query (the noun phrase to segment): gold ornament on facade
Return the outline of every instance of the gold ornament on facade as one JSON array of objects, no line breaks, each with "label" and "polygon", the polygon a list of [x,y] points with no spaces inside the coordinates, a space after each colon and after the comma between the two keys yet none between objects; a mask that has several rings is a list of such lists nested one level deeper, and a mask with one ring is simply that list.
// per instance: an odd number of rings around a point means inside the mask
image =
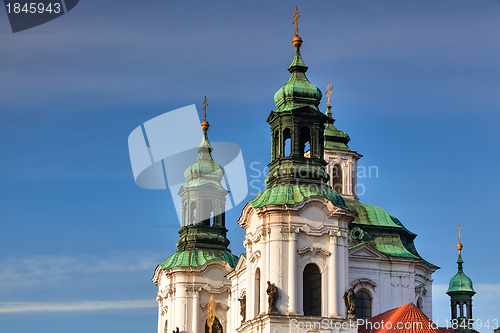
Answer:
[{"label": "gold ornament on facade", "polygon": [[209,328],[209,333],[212,333],[212,329],[215,319],[215,303],[213,295],[210,295],[210,298],[208,303],[207,312],[207,324]]}]

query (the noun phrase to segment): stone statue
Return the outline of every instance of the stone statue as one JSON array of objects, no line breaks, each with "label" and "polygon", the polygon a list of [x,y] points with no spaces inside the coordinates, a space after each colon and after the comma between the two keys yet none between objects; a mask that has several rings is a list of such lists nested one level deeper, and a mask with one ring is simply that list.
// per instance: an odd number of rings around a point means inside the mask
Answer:
[{"label": "stone statue", "polygon": [[246,296],[245,294],[242,298],[238,299],[240,303],[240,314],[242,317],[241,324],[243,324],[246,320]]},{"label": "stone statue", "polygon": [[278,310],[276,306],[276,302],[278,297],[278,290],[276,286],[269,281],[267,281],[268,287],[266,291],[266,292],[268,296],[268,304],[269,310],[268,308],[268,313],[273,314],[279,314]]},{"label": "stone statue", "polygon": [[352,287],[346,291],[343,297],[344,299],[347,311],[347,319],[354,319],[356,318],[355,307],[355,296],[354,287]]}]

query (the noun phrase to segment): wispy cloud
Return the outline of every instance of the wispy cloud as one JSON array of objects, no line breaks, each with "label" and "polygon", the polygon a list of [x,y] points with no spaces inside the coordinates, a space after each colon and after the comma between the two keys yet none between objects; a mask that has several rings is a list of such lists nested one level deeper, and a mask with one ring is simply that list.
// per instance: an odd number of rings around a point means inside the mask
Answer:
[{"label": "wispy cloud", "polygon": [[46,255],[16,256],[0,259],[0,273],[1,289],[10,289],[14,287],[23,287],[51,283],[59,283],[75,276],[90,275],[102,275],[118,273],[145,271],[152,271],[158,263],[158,255],[150,252],[113,253],[106,255]]},{"label": "wispy cloud", "polygon": [[70,312],[89,311],[114,310],[133,309],[152,308],[156,307],[156,302],[153,300],[123,300],[119,301],[93,301],[71,302],[66,303],[60,302],[6,302],[0,303],[0,314],[3,313],[48,312]]}]

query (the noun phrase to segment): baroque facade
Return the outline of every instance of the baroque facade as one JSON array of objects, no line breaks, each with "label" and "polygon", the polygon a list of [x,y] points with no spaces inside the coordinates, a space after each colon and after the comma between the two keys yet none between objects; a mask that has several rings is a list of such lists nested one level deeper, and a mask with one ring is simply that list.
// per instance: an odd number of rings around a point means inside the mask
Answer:
[{"label": "baroque facade", "polygon": [[349,136],[334,126],[329,91],[326,112],[319,110],[322,92],[309,82],[305,74],[308,69],[300,53],[302,42],[297,29],[293,42],[295,53],[289,69],[291,79],[273,96],[276,106],[267,119],[271,129],[271,157],[266,189],[244,207],[237,224],[245,230],[245,253],[238,258],[229,251],[223,209],[227,192],[221,184],[224,170],[211,158],[212,148],[208,140],[208,122],[203,122],[204,137],[198,149],[199,157],[185,172],[186,184],[181,189],[183,220],[177,252],[156,268],[153,281],[158,287],[158,333],[173,332],[208,332],[211,321],[213,332],[309,332],[313,328],[320,332],[353,332],[357,329],[344,324],[354,318],[368,318],[411,302],[428,316],[432,317],[432,274],[438,267],[424,260],[418,253],[413,242],[416,236],[396,218],[380,208],[361,203],[357,195],[357,162],[363,156],[348,147]]}]

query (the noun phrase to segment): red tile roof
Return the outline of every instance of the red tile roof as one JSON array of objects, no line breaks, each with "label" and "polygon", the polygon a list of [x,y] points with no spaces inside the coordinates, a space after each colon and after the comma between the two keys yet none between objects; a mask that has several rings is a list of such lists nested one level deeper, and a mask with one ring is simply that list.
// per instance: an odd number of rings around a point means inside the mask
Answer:
[{"label": "red tile roof", "polygon": [[358,325],[358,333],[453,333],[450,331],[442,331],[420,310],[412,303],[407,304],[380,314],[365,321],[360,325]]}]

